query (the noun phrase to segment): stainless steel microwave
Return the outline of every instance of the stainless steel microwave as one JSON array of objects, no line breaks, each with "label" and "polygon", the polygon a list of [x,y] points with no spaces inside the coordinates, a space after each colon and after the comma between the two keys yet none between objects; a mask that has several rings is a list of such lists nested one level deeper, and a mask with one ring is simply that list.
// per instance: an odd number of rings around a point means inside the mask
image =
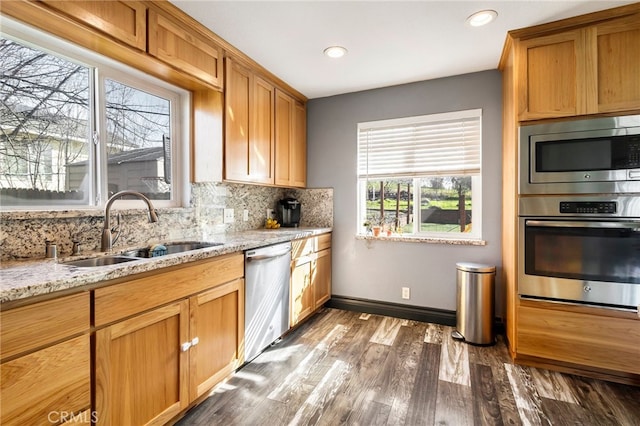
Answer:
[{"label": "stainless steel microwave", "polygon": [[606,117],[522,126],[519,133],[520,177],[519,187],[521,194],[582,194],[605,193],[640,193],[640,114],[615,117]]}]

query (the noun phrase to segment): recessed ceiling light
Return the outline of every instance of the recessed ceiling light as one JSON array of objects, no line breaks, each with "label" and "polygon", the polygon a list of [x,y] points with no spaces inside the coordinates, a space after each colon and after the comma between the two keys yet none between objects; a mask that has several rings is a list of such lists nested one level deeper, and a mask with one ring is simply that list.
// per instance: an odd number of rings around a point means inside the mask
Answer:
[{"label": "recessed ceiling light", "polygon": [[485,25],[495,20],[498,15],[496,11],[492,10],[483,10],[475,13],[468,17],[466,21],[470,26],[477,27]]},{"label": "recessed ceiling light", "polygon": [[343,56],[347,53],[347,49],[341,46],[330,46],[324,50],[324,54],[329,57],[332,58],[339,58]]}]

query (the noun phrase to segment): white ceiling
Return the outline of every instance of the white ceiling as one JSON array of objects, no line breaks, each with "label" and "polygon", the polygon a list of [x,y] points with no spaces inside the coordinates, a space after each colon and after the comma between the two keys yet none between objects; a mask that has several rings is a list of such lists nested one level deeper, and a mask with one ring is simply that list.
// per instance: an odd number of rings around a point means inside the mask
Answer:
[{"label": "white ceiling", "polygon": [[[601,1],[560,0],[460,1],[398,1],[267,1],[170,0],[170,1],[310,99],[345,93],[497,68],[507,31],[636,2],[611,0]],[[486,27],[474,28],[465,24],[465,18],[481,9],[492,9],[498,12],[498,18]],[[323,56],[323,50],[330,45],[342,45],[348,49],[348,54],[339,60]]]}]

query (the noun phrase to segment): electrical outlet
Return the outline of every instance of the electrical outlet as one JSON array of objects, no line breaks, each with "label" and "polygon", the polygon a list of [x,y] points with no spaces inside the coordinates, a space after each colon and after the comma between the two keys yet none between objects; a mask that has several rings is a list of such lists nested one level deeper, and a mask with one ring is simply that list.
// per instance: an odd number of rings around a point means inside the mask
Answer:
[{"label": "electrical outlet", "polygon": [[402,299],[410,299],[410,288],[408,287],[402,287]]},{"label": "electrical outlet", "polygon": [[234,221],[234,209],[227,209],[225,208],[223,212],[223,223],[227,224],[228,223],[233,223]]},{"label": "electrical outlet", "polygon": [[249,213],[248,209],[244,209],[243,212],[243,221],[245,221],[245,222],[249,220]]},{"label": "electrical outlet", "polygon": [[271,208],[267,209],[266,210],[266,217],[267,219],[272,218],[270,219],[275,219],[275,213],[274,209],[269,209]]}]

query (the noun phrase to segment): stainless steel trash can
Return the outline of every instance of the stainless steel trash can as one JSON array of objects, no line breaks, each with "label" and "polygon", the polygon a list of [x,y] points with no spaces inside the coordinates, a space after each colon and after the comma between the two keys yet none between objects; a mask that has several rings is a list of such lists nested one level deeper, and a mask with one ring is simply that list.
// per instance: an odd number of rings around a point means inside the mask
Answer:
[{"label": "stainless steel trash can", "polygon": [[480,345],[490,345],[495,343],[495,337],[493,325],[495,310],[494,294],[495,288],[495,266],[466,262],[456,263],[457,269],[457,315],[456,330],[452,333],[452,337],[463,340],[469,343]]}]

